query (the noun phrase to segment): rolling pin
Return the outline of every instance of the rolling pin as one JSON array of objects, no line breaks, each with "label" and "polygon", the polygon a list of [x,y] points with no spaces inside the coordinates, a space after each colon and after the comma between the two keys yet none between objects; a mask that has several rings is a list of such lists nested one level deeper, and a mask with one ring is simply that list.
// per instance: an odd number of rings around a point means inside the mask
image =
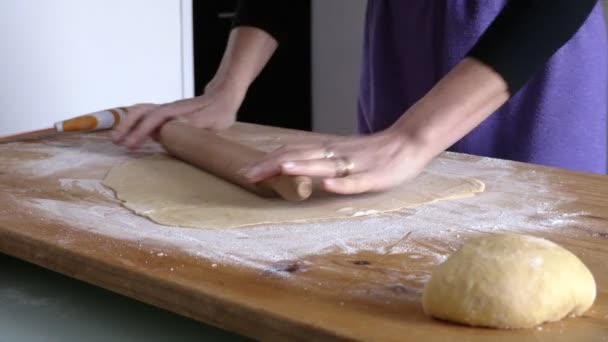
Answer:
[{"label": "rolling pin", "polygon": [[242,187],[263,197],[274,197],[279,196],[288,201],[301,201],[307,199],[312,194],[312,180],[308,177],[300,176],[278,175],[258,183],[251,183],[242,175],[242,170],[266,155],[266,153],[222,137],[218,133],[205,129],[195,128],[178,121],[170,121],[162,126],[158,135],[158,141],[171,155],[234,184]]},{"label": "rolling pin", "polygon": [[111,129],[120,123],[125,117],[128,112],[127,108],[122,107],[120,108],[109,109],[83,115],[55,123],[52,127],[34,131],[7,136],[0,136],[0,143],[19,141],[34,139],[44,138],[67,132],[85,132]]}]

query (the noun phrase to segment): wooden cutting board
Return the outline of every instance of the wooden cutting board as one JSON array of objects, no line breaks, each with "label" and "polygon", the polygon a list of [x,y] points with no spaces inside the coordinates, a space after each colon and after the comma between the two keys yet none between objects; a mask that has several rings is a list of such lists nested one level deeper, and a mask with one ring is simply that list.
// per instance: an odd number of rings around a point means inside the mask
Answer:
[{"label": "wooden cutting board", "polygon": [[[412,341],[553,341],[608,341],[608,177],[451,153],[444,153],[429,166],[429,170],[457,176],[475,177],[486,183],[486,191],[472,198],[431,204],[394,213],[323,222],[269,225],[226,230],[200,230],[160,226],[132,214],[121,206],[100,182],[111,167],[127,160],[161,152],[157,144],[149,143],[138,153],[130,153],[111,144],[107,133],[67,136],[62,138],[0,145],[0,251],[148,303],[258,339],[320,340],[341,339]],[[521,232],[547,238],[560,244],[579,256],[595,275],[599,296],[586,316],[543,325],[537,329],[506,331],[467,327],[438,321],[424,316],[421,305],[421,292],[433,268],[472,236],[504,231]],[[223,135],[267,151],[282,144],[324,137],[315,134],[244,124],[238,124]]]}]

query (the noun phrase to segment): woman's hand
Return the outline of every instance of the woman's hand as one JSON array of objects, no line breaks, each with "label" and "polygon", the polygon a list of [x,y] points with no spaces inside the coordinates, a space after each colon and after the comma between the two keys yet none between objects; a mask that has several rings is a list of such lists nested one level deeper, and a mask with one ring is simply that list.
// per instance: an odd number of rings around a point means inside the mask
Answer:
[{"label": "woman's hand", "polygon": [[366,192],[373,192],[385,190],[416,177],[433,157],[423,153],[423,149],[401,132],[394,130],[388,130],[383,132],[367,136],[337,138],[327,143],[319,143],[304,145],[286,145],[271,153],[246,171],[245,176],[252,182],[257,182],[280,173],[290,175],[298,175],[322,178],[322,186],[326,191],[342,194],[354,194]]},{"label": "woman's hand", "polygon": [[229,86],[210,83],[207,87],[204,94],[200,96],[161,105],[153,104],[140,104],[129,107],[129,113],[124,121],[117,126],[113,135],[113,141],[118,144],[123,144],[132,149],[136,148],[149,136],[153,135],[159,127],[169,120],[176,119],[189,123],[193,126],[201,128],[222,129],[231,126],[236,120],[236,114],[245,96],[245,92]]},{"label": "woman's hand", "polygon": [[325,144],[321,143],[306,145],[285,146],[270,154],[261,161],[250,168],[245,174],[252,182],[257,182],[277,174],[302,175],[323,178],[322,186],[326,191],[344,194],[351,194],[385,190],[416,177],[432,159],[467,134],[504,103],[509,98],[508,85],[493,69],[474,59],[466,58],[453,69],[421,99],[411,107],[387,130],[371,135],[359,137],[339,138]]},{"label": "woman's hand", "polygon": [[248,88],[266,64],[278,46],[278,42],[264,30],[253,27],[240,26],[231,30],[226,49],[219,67],[213,79],[207,86],[203,95],[162,105],[148,104],[136,105],[129,108],[129,113],[124,121],[117,126],[113,139],[115,143],[121,143],[132,149],[137,147],[149,136],[154,134],[156,130],[166,122],[173,119],[181,120],[200,128],[222,129],[231,126],[236,120],[237,112],[244,98]]}]

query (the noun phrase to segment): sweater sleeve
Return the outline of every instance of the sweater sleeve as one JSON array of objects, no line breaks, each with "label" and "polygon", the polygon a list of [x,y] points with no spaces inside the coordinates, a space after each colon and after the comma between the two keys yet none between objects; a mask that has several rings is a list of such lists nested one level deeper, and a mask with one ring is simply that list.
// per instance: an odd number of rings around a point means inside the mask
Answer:
[{"label": "sweater sleeve", "polygon": [[250,26],[258,28],[266,32],[279,42],[287,38],[287,33],[288,17],[290,12],[289,5],[289,1],[285,0],[239,0],[237,4],[236,13],[232,25],[233,28],[240,26]]},{"label": "sweater sleeve", "polygon": [[598,0],[509,0],[503,9],[469,52],[468,56],[475,58],[494,69],[507,83],[511,94],[515,94],[547,61],[560,48],[569,41],[584,23],[596,4]]}]

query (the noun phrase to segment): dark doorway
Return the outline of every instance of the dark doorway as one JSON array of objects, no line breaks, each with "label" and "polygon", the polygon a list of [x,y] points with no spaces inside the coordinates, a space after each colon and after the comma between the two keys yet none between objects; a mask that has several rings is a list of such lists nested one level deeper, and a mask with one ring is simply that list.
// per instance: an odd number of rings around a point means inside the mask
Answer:
[{"label": "dark doorway", "polygon": [[[311,131],[312,127],[311,88],[311,9],[310,0],[292,1],[292,10],[284,15],[290,15],[290,24],[287,40],[281,44],[269,63],[251,87],[238,115],[238,121]],[[207,0],[205,1],[193,1],[195,90],[196,95],[202,94],[204,87],[213,76],[221,60],[230,29],[237,0]]]}]

